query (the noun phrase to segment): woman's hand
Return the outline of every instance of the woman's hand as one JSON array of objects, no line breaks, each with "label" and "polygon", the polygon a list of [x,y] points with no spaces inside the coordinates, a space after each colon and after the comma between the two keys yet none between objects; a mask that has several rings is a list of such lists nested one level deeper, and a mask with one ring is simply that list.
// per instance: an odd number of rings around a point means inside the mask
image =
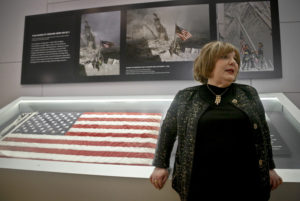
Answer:
[{"label": "woman's hand", "polygon": [[277,174],[275,170],[269,170],[270,181],[271,189],[271,190],[275,190],[280,184],[282,184],[283,181],[281,177]]},{"label": "woman's hand", "polygon": [[169,174],[168,170],[165,168],[160,168],[156,167],[153,171],[150,177],[150,181],[154,186],[156,188],[160,190],[164,185],[168,178]]}]

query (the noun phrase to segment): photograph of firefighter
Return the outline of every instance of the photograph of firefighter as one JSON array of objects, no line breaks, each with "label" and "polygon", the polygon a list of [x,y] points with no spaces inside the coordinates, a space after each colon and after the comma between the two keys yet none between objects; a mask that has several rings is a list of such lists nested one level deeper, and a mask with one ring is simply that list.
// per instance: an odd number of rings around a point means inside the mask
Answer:
[{"label": "photograph of firefighter", "polygon": [[82,15],[81,20],[80,48],[80,76],[97,76],[116,75],[120,75],[120,11],[115,11],[113,12],[107,12],[87,14]]},{"label": "photograph of firefighter", "polygon": [[189,61],[193,61],[199,54],[201,47],[210,40],[209,17],[209,6],[206,4],[196,4],[194,5],[187,5],[164,7],[135,9],[127,11],[126,53],[126,63],[132,65],[146,65],[150,62],[166,62]]},{"label": "photograph of firefighter", "polygon": [[241,63],[240,72],[251,72],[274,71],[273,53],[272,32],[271,12],[270,1],[258,1],[256,2],[228,3],[223,3],[217,4],[217,18],[218,40],[229,42],[239,48],[241,59]]}]

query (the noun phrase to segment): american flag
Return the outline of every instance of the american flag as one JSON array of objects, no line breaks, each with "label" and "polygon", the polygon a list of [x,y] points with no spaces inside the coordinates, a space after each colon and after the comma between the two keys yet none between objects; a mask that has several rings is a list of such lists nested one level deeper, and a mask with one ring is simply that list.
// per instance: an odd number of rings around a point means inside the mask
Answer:
[{"label": "american flag", "polygon": [[175,31],[175,32],[179,38],[180,38],[184,41],[190,38],[191,37],[192,37],[191,33],[182,28],[177,25],[176,24]]},{"label": "american flag", "polygon": [[109,48],[115,45],[113,44],[115,43],[108,41],[101,41],[101,45],[105,48]]},{"label": "american flag", "polygon": [[33,159],[90,163],[120,164],[133,165],[151,165],[154,155],[158,134],[160,128],[161,114],[157,113],[109,112],[96,112],[76,113],[72,112],[60,113],[54,112],[46,113],[35,113],[25,116],[17,126],[0,140],[0,157]]}]

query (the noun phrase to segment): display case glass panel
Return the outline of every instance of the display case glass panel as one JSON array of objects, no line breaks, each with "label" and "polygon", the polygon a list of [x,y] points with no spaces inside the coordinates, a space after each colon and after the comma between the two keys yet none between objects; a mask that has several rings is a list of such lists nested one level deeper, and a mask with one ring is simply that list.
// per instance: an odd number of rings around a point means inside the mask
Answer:
[{"label": "display case glass panel", "polygon": [[[83,174],[147,178],[153,169],[151,165],[161,123],[172,101],[174,96],[118,96],[102,97],[22,97],[12,102],[0,110],[0,130],[1,134],[0,147],[0,168],[6,168],[56,172],[76,173]],[[281,93],[276,94],[260,94],[261,99],[264,106],[270,130],[274,157],[277,169],[284,177],[285,181],[300,182],[300,110]],[[171,165],[174,161],[176,142],[171,157]]]}]

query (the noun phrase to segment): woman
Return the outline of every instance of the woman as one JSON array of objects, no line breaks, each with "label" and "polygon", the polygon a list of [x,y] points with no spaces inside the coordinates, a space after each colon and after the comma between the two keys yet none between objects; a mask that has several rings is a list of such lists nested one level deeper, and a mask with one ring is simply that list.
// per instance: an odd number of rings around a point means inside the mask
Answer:
[{"label": "woman", "polygon": [[169,160],[173,145],[176,138],[178,142],[172,179],[172,186],[179,194],[182,201],[199,200],[204,197],[208,200],[242,200],[267,201],[270,196],[270,190],[277,188],[283,181],[274,170],[275,166],[273,159],[268,126],[265,117],[265,112],[256,90],[250,86],[233,83],[236,79],[240,65],[240,58],[238,50],[233,45],[223,42],[216,41],[208,43],[204,46],[194,64],[194,79],[204,84],[179,91],[176,95],[163,122],[153,164],[155,168],[150,178],[151,183],[159,190],[163,187],[168,177]]}]

